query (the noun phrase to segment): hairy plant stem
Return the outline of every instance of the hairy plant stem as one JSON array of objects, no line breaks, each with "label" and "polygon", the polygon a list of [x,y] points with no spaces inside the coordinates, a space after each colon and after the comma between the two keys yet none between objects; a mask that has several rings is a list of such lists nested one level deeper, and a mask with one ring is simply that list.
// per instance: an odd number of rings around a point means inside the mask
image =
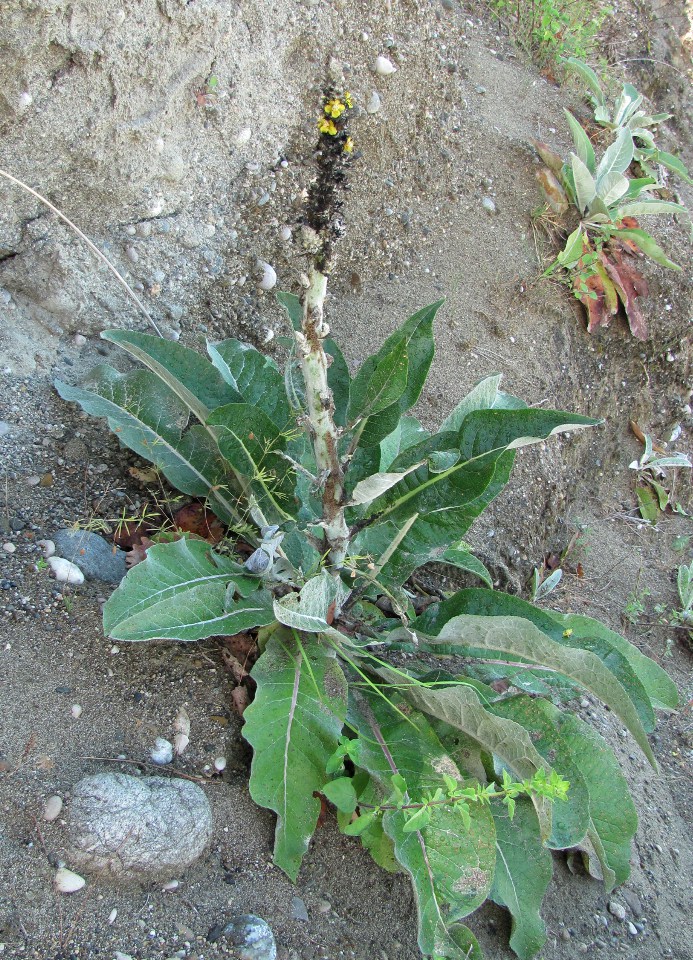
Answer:
[{"label": "hairy plant stem", "polygon": [[333,395],[327,381],[328,359],[323,342],[330,330],[324,320],[324,304],[328,277],[313,265],[309,276],[310,284],[303,298],[304,311],[301,334],[296,336],[300,363],[306,389],[306,407],[318,474],[322,484],[323,523],[329,552],[329,560],[335,571],[343,567],[349,542],[349,531],[345,519],[343,473],[338,450],[339,431],[334,419],[334,404]]}]

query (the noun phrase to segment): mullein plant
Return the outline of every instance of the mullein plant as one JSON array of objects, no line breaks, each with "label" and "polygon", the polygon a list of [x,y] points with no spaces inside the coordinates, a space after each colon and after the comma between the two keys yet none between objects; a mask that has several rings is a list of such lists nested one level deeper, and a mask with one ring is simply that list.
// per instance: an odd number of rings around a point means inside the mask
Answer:
[{"label": "mullein plant", "polygon": [[[658,118],[642,118],[637,108],[643,99],[633,88],[625,89],[616,114],[616,122],[606,125],[614,138],[599,158],[585,129],[568,110],[564,110],[575,148],[567,162],[545,143],[531,141],[545,166],[536,174],[551,211],[569,223],[578,219],[578,224],[566,238],[569,228],[559,230],[565,245],[545,272],[545,276],[557,276],[565,280],[587,311],[588,333],[606,325],[622,308],[633,336],[644,341],[648,336],[647,323],[638,300],[648,294],[648,284],[640,269],[640,261],[644,257],[672,270],[680,270],[639,222],[642,217],[688,214],[686,208],[661,196],[665,187],[652,176],[636,139],[642,141],[647,130],[637,124],[653,124]],[[630,176],[634,164],[649,172],[646,176]]]},{"label": "mullein plant", "polygon": [[[547,937],[538,909],[552,875],[552,850],[579,850],[588,869],[610,889],[626,880],[637,817],[624,777],[608,744],[564,705],[585,689],[612,709],[656,768],[647,735],[655,726],[655,709],[674,709],[678,695],[666,673],[623,638],[590,618],[547,611],[493,589],[491,576],[462,538],[508,481],[518,448],[598,423],[578,414],[532,408],[500,388],[500,375],[486,376],[431,433],[410,412],[421,394],[434,354],[433,325],[441,300],[410,315],[352,377],[325,319],[325,296],[343,226],[343,200],[353,159],[350,95],[332,87],[325,91],[318,127],[317,175],[308,192],[299,241],[308,277],[300,296],[278,295],[294,330],[283,373],[274,359],[234,339],[207,345],[209,360],[178,343],[123,330],[103,334],[142,363],[143,369],[124,374],[102,365],[80,386],[56,383],[60,396],[107,420],[124,445],[154,463],[173,487],[204,502],[226,526],[226,551],[191,536],[152,546],[111,596],[104,609],[104,632],[118,641],[252,636],[254,700],[245,710],[243,733],[253,750],[249,789],[256,803],[277,813],[274,862],[296,880],[324,804],[331,804],[342,832],[357,837],[383,869],[409,874],[417,902],[419,948],[426,957],[480,960],[480,947],[464,919],[489,898],[508,909],[512,918],[511,946],[520,958],[535,956]],[[451,593],[419,586],[415,573],[426,565],[429,584],[441,564],[480,584]]]}]

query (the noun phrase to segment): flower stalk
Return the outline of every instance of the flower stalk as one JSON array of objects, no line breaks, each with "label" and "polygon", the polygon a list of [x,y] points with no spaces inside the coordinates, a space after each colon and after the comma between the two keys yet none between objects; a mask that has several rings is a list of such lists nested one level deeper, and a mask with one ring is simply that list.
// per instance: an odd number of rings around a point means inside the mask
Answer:
[{"label": "flower stalk", "polygon": [[344,233],[340,212],[342,204],[341,195],[346,188],[346,169],[351,157],[353,142],[348,134],[347,125],[352,102],[348,93],[340,94],[331,87],[324,92],[323,115],[318,122],[320,137],[317,155],[318,174],[309,191],[302,233],[304,246],[311,259],[307,284],[302,297],[303,314],[301,331],[295,333],[298,356],[306,389],[306,410],[320,484],[322,489],[323,525],[331,564],[335,571],[343,568],[349,543],[349,531],[345,518],[344,474],[339,454],[340,429],[334,421],[334,399],[326,376],[331,359],[325,351],[324,342],[330,332],[324,314],[327,284],[334,257],[334,243]]}]

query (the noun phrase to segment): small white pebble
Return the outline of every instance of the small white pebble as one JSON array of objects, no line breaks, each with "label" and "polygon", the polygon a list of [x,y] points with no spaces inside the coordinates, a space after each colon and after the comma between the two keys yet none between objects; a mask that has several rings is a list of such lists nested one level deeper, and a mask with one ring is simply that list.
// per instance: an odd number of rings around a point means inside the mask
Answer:
[{"label": "small white pebble", "polygon": [[74,704],[71,708],[71,714],[74,719],[79,719],[83,712],[83,707],[79,704]]},{"label": "small white pebble", "polygon": [[220,773],[224,771],[226,767],[227,763],[226,758],[221,756],[215,758],[214,763],[214,767],[216,771]]},{"label": "small white pebble", "polygon": [[44,804],[42,816],[43,820],[47,822],[52,822],[58,818],[62,810],[63,804],[62,798],[56,795],[53,795],[46,800]]},{"label": "small white pebble", "polygon": [[370,114],[375,114],[380,110],[381,106],[381,99],[379,95],[376,91],[373,91],[369,99],[366,104],[366,111]]},{"label": "small white pebble", "polygon": [[285,242],[290,240],[292,236],[292,231],[290,227],[285,225],[281,227],[279,232],[280,238]]},{"label": "small white pebble", "polygon": [[164,202],[162,197],[158,197],[151,202],[147,208],[147,215],[153,218],[157,217],[163,212],[164,206]]},{"label": "small white pebble", "polygon": [[386,57],[381,55],[376,58],[374,65],[375,72],[382,76],[388,76],[394,73],[398,68]]},{"label": "small white pebble", "polygon": [[265,328],[265,332],[263,337],[262,344],[265,345],[269,343],[273,340],[275,335],[273,330],[270,328]]},{"label": "small white pebble", "polygon": [[57,581],[77,585],[84,583],[84,575],[77,565],[69,561],[59,557],[52,556],[48,558],[48,564]]},{"label": "small white pebble", "polygon": [[163,885],[162,890],[168,892],[173,892],[177,890],[180,885],[180,881],[176,879],[172,879]]},{"label": "small white pebble", "polygon": [[277,274],[273,267],[268,263],[259,259],[257,262],[258,269],[262,270],[262,276],[258,284],[261,289],[267,291],[273,289],[277,282]]},{"label": "small white pebble", "polygon": [[117,916],[118,911],[115,907],[114,909],[112,909],[109,915],[107,922],[110,926],[113,924]]},{"label": "small white pebble", "polygon": [[87,338],[83,335],[78,333],[74,337],[73,341],[75,346],[79,347],[83,347],[87,342]]},{"label": "small white pebble", "polygon": [[247,127],[240,130],[236,138],[236,142],[238,146],[242,146],[248,143],[252,136],[252,131],[250,127]]},{"label": "small white pebble", "polygon": [[3,543],[3,549],[7,554],[11,554],[15,553],[16,549],[16,545],[10,542]]},{"label": "small white pebble", "polygon": [[83,888],[86,882],[84,878],[64,867],[60,867],[56,872],[54,879],[54,886],[57,891],[61,893],[67,894],[75,892]]},{"label": "small white pebble", "polygon": [[626,909],[620,902],[613,900],[608,903],[608,910],[616,919],[622,922],[626,919]]},{"label": "small white pebble", "polygon": [[33,102],[33,96],[29,92],[25,91],[20,94],[17,100],[17,105],[19,112],[23,112],[30,107]]},{"label": "small white pebble", "polygon": [[173,746],[169,741],[160,737],[155,740],[154,746],[150,752],[150,757],[155,764],[160,765],[164,765],[170,763],[173,758]]}]

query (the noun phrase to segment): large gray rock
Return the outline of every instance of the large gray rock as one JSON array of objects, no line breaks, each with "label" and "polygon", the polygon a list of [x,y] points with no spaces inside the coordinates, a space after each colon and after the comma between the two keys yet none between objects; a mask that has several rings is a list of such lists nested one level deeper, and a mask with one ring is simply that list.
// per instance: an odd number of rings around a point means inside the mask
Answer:
[{"label": "large gray rock", "polygon": [[120,583],[126,573],[125,552],[113,546],[93,532],[82,530],[61,529],[53,535],[57,555],[69,560],[77,565],[88,579],[94,579],[109,583]]},{"label": "large gray rock", "polygon": [[106,773],[85,777],[75,785],[67,812],[68,839],[66,857],[70,865],[90,873],[102,875],[121,882],[159,880],[177,876],[202,854],[212,835],[212,818],[210,806],[201,788],[187,780],[158,777],[139,778],[120,773]]}]

